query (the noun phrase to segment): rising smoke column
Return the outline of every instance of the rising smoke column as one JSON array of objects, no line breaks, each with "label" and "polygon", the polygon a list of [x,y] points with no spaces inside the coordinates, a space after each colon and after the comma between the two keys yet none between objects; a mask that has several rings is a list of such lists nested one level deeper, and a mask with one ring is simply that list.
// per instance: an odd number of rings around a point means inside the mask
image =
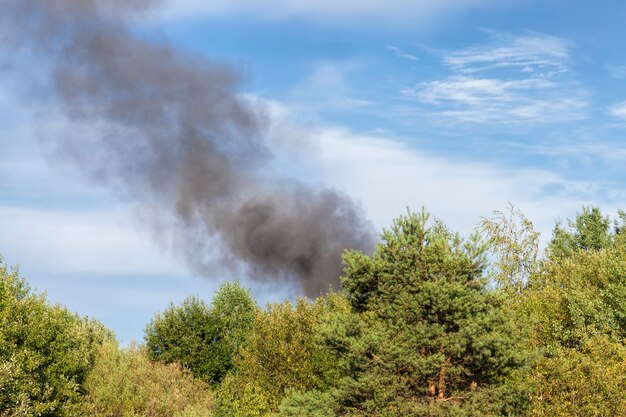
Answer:
[{"label": "rising smoke column", "polygon": [[0,0],[0,21],[5,49],[26,50],[42,62],[50,80],[51,96],[70,122],[70,129],[41,138],[54,143],[59,150],[85,170],[94,180],[115,188],[139,203],[144,219],[164,241],[172,241],[194,269],[208,276],[216,262],[247,273],[253,279],[268,280],[296,279],[307,295],[316,295],[338,285],[342,251],[347,248],[370,250],[373,245],[371,226],[363,217],[357,205],[342,193],[329,189],[315,189],[287,179],[273,176],[263,169],[272,155],[263,140],[268,122],[264,106],[240,98],[238,73],[230,66],[176,50],[166,44],[153,42],[132,32],[126,23],[127,17],[152,5],[153,0]]}]

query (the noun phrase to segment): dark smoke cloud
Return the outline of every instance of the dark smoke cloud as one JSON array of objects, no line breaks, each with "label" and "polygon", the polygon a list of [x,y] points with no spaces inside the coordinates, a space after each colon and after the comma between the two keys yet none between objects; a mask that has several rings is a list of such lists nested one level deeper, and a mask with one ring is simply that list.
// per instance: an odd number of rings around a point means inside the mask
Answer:
[{"label": "dark smoke cloud", "polygon": [[195,269],[209,276],[216,262],[247,273],[253,279],[269,280],[296,279],[308,295],[316,295],[338,285],[342,251],[347,248],[370,250],[373,245],[371,227],[353,201],[335,190],[310,188],[294,181],[274,177],[262,169],[272,155],[263,140],[268,122],[264,107],[243,99],[239,93],[240,79],[232,67],[177,50],[163,43],[151,42],[132,32],[124,20],[156,2],[146,0],[2,0],[0,11],[5,49],[11,46],[30,53],[46,64],[54,99],[70,122],[71,128],[48,139],[96,180],[122,191],[140,204],[145,219],[164,240],[170,239]]}]

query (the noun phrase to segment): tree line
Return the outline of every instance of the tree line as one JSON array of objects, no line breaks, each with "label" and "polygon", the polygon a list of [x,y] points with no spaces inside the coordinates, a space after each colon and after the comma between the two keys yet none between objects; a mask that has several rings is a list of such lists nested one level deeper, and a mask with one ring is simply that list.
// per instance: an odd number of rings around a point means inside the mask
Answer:
[{"label": "tree line", "polygon": [[248,290],[237,283],[224,283],[208,303],[195,295],[157,314],[146,327],[143,343],[121,348],[110,330],[96,320],[80,317],[31,290],[18,271],[0,260],[0,417],[35,416],[266,417],[397,416],[467,417],[474,416],[626,416],[626,213],[620,212],[614,221],[594,207],[585,207],[573,220],[557,224],[547,247],[541,250],[539,236],[528,219],[512,208],[483,220],[474,234],[464,239],[424,211],[408,212],[383,231],[375,252],[345,251],[342,289],[316,298],[258,306]]}]

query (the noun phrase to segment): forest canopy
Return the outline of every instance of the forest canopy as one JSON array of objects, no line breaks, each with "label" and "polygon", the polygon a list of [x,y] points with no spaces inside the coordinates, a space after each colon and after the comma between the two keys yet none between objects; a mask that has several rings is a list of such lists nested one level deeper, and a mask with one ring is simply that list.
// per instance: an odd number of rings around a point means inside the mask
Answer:
[{"label": "forest canopy", "polygon": [[525,216],[512,208],[484,219],[471,237],[462,238],[426,212],[407,212],[382,233],[373,253],[349,250],[343,255],[342,289],[316,297],[258,306],[250,292],[238,283],[224,283],[208,302],[195,295],[156,314],[146,326],[144,342],[121,348],[112,332],[96,320],[80,317],[31,290],[19,271],[0,259],[0,416],[251,416],[464,416],[626,416],[626,215],[622,212],[613,220],[594,207],[584,207],[575,219],[557,224],[545,249],[540,248],[539,235]]}]

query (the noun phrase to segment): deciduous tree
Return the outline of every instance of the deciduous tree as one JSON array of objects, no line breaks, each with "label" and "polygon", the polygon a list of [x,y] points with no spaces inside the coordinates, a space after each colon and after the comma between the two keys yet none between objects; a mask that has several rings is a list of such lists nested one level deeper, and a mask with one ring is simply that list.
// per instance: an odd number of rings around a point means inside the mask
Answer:
[{"label": "deciduous tree", "polygon": [[257,307],[248,290],[241,287],[239,283],[224,283],[216,293],[210,307],[198,297],[189,297],[178,306],[172,305],[153,319],[146,328],[145,339],[150,358],[168,363],[178,362],[191,371],[193,375],[213,384],[219,383],[231,368],[233,363],[233,357],[245,338],[251,325]]}]

